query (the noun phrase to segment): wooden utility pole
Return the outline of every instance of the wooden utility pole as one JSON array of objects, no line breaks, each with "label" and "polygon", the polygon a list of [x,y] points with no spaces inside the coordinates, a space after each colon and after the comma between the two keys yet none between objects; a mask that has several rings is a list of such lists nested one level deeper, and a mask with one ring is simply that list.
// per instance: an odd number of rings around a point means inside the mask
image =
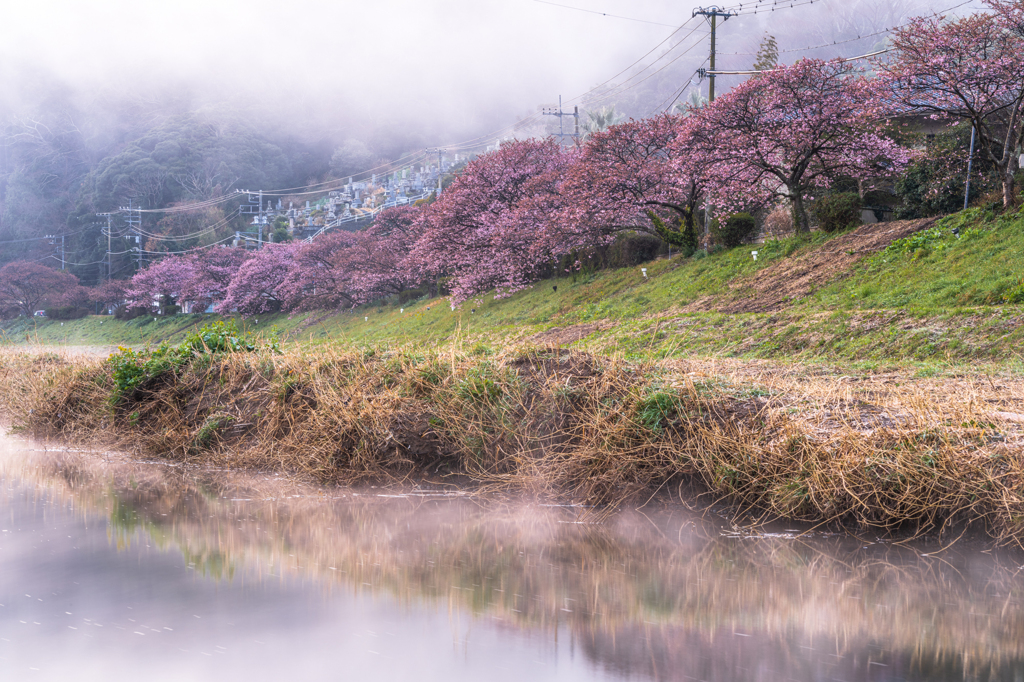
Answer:
[{"label": "wooden utility pole", "polygon": [[710,39],[710,68],[701,75],[707,75],[709,81],[709,103],[714,101],[715,97],[716,46],[716,34],[717,18],[722,16],[723,22],[735,14],[720,9],[717,7],[713,6],[708,8],[700,8],[693,10],[692,16],[702,15],[708,20],[711,28]]},{"label": "wooden utility pole", "polygon": [[111,250],[112,252],[112,226],[111,221],[113,214],[108,212],[109,213],[97,213],[96,215],[100,217],[107,217],[107,222],[106,235],[108,238],[108,246],[106,255],[107,273],[107,282],[111,281],[112,277]]}]

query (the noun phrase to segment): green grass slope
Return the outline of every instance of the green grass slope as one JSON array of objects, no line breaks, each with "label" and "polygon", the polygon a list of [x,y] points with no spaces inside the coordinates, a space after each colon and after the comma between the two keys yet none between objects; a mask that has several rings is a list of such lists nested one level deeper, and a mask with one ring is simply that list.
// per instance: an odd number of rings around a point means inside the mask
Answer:
[{"label": "green grass slope", "polygon": [[[850,250],[850,266],[826,274],[781,305],[762,306],[757,312],[733,312],[767,295],[763,284],[801,277],[835,239],[852,239],[847,235],[814,234],[810,239],[775,240],[694,259],[662,259],[637,268],[579,273],[537,283],[534,287],[500,300],[485,295],[453,311],[445,299],[424,299],[410,303],[371,305],[345,312],[260,316],[243,321],[246,328],[267,334],[275,327],[284,340],[337,341],[357,345],[399,344],[436,345],[455,338],[483,352],[513,341],[580,345],[633,358],[681,356],[691,354],[853,362],[868,367],[922,363],[922,372],[938,366],[980,362],[1021,367],[1024,329],[1024,211],[998,216],[973,209],[943,219],[873,254]],[[182,338],[188,329],[217,317],[181,315],[165,319],[146,317],[124,322],[101,316],[66,322],[23,319],[4,322],[0,330],[5,341],[91,345],[143,345]]]}]

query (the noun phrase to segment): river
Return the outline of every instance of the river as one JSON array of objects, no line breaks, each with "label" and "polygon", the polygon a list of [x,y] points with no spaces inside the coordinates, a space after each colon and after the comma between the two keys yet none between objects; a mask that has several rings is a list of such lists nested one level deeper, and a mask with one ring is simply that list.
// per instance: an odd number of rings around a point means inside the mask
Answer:
[{"label": "river", "polygon": [[1024,680],[1024,559],[1018,554],[963,541],[946,548],[928,540],[901,544],[866,533],[857,537],[789,527],[735,528],[727,513],[658,505],[612,514],[498,496],[477,497],[428,488],[320,488],[280,476],[191,468],[108,453],[75,452],[3,435],[0,445],[0,678],[35,680],[531,680],[694,680],[736,682],[778,680]]}]

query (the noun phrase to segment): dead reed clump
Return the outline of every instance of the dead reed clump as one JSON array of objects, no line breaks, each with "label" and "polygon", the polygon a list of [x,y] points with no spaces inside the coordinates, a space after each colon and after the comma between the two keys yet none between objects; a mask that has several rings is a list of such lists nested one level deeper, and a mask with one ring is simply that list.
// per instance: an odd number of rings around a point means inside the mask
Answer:
[{"label": "dead reed clump", "polygon": [[[768,516],[888,529],[937,530],[956,524],[980,524],[1001,541],[1024,541],[1024,425],[1013,420],[997,422],[978,392],[941,393],[937,384],[911,384],[882,390],[875,383],[855,389],[843,378],[745,370],[731,375],[671,363],[639,365],[568,349],[510,349],[488,358],[466,354],[453,347],[430,352],[405,349],[358,351],[330,348],[197,353],[142,378],[127,392],[118,393],[117,363],[79,360],[38,361],[8,352],[1,359],[4,413],[36,433],[76,439],[94,438],[138,453],[224,466],[295,471],[330,482],[457,474],[483,485],[514,489],[589,504],[615,506],[665,487],[697,482],[713,497]],[[1012,401],[997,414],[1011,414]]]}]

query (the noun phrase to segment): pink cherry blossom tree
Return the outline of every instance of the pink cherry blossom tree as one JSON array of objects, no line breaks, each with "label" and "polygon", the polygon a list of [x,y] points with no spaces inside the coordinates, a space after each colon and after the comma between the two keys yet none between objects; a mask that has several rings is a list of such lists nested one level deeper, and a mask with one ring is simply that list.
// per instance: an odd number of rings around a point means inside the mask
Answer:
[{"label": "pink cherry blossom tree", "polygon": [[338,231],[319,236],[309,243],[298,243],[293,249],[287,271],[275,290],[275,294],[285,310],[296,311],[336,308],[343,305],[354,305],[358,303],[351,291],[351,276],[344,264],[344,254],[352,247],[356,240],[355,234],[343,231]]},{"label": "pink cherry blossom tree", "polygon": [[283,304],[283,294],[278,289],[289,273],[295,253],[302,243],[285,243],[283,244],[268,244],[241,265],[227,288],[225,297],[216,307],[217,312],[226,313],[236,311],[245,316],[279,311]]},{"label": "pink cherry blossom tree", "polygon": [[189,255],[192,276],[186,280],[179,292],[179,301],[182,305],[189,304],[194,311],[203,311],[209,306],[218,302],[226,296],[227,288],[243,263],[253,256],[251,252],[241,248],[225,247],[213,247],[195,251]]},{"label": "pink cherry blossom tree", "polygon": [[883,135],[872,89],[848,62],[803,59],[790,66],[781,66],[746,81],[707,106],[693,112],[698,125],[715,134],[697,140],[692,152],[712,161],[715,172],[710,190],[712,204],[734,211],[780,198],[790,200],[797,232],[809,232],[809,222],[804,202],[813,192],[828,187],[834,179],[844,176],[861,180],[899,173],[911,159],[911,152]]},{"label": "pink cherry blossom tree", "polygon": [[631,120],[589,137],[576,162],[568,169],[562,189],[563,205],[556,228],[562,231],[564,241],[577,249],[590,247],[606,241],[617,232],[635,230],[657,234],[669,243],[686,248],[696,248],[695,212],[703,197],[710,175],[707,157],[692,153],[694,139],[702,133],[695,118],[664,114],[649,119]]},{"label": "pink cherry blossom tree", "polygon": [[977,132],[978,148],[997,171],[1002,187],[1004,207],[1015,203],[1014,175],[1018,167],[1018,156],[1024,146],[1024,3],[992,0],[988,3],[998,11],[994,14],[977,14],[952,20],[933,16],[919,17],[892,33],[893,52],[890,59],[879,62],[879,91],[897,113],[918,112],[929,113],[936,117],[969,121]]},{"label": "pink cherry blossom tree", "polygon": [[344,266],[351,275],[352,291],[359,300],[364,302],[396,294],[418,284],[412,264],[406,260],[424,228],[425,209],[421,207],[406,206],[387,209],[379,214],[372,225],[357,235],[354,243],[345,255]]},{"label": "pink cherry blossom tree", "polygon": [[70,273],[28,261],[13,261],[0,268],[0,308],[8,308],[30,317],[45,303],[57,302],[61,296],[78,286],[78,279]]},{"label": "pink cherry blossom tree", "polygon": [[110,309],[116,312],[123,310],[128,299],[128,292],[131,286],[131,280],[109,280],[98,286],[90,289],[90,300],[94,303],[98,304],[104,309]]},{"label": "pink cherry blossom tree", "polygon": [[575,153],[565,150],[552,139],[505,142],[498,150],[473,160],[439,199],[427,208],[422,232],[405,262],[417,278],[428,279],[448,276],[453,303],[457,304],[492,287],[498,287],[500,296],[521,287],[524,280],[531,279],[544,256],[536,247],[542,236],[524,228],[529,224],[513,216],[526,200],[537,201],[540,186],[551,188],[553,180],[573,159]]},{"label": "pink cherry blossom tree", "polygon": [[185,255],[175,255],[166,257],[142,269],[133,276],[128,291],[128,308],[152,309],[156,307],[164,312],[168,306],[177,302],[183,289],[195,276],[195,266],[191,258]]}]

